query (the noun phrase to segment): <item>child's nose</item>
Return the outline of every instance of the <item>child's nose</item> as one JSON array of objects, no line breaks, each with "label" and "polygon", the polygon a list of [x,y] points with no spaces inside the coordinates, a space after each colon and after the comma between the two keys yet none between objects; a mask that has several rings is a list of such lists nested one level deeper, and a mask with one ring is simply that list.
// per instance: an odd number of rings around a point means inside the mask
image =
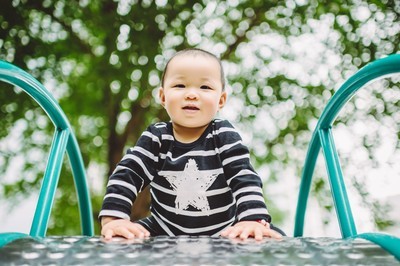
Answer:
[{"label": "child's nose", "polygon": [[185,96],[186,99],[191,99],[189,100],[197,99],[198,97],[198,96],[197,92],[195,88],[187,88],[187,90]]}]

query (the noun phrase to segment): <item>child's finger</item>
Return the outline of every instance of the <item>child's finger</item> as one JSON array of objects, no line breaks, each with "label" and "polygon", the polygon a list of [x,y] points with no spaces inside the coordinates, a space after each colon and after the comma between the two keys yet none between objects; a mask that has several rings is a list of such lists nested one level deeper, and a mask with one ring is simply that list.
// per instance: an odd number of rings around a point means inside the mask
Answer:
[{"label": "child's finger", "polygon": [[262,235],[266,236],[276,239],[281,239],[282,237],[282,235],[274,230],[270,229],[266,229],[268,230],[264,230],[264,234]]},{"label": "child's finger", "polygon": [[107,229],[109,230],[105,230],[104,234],[103,232],[104,239],[109,240],[113,237],[114,233],[112,229]]},{"label": "child's finger", "polygon": [[233,229],[229,232],[228,237],[230,238],[234,238],[239,237],[242,232],[243,232],[243,228],[240,226],[235,226],[231,228]]},{"label": "child's finger", "polygon": [[239,236],[241,238],[239,239],[246,240],[253,232],[252,233],[253,229],[251,228],[244,228],[241,232]]},{"label": "child's finger", "polygon": [[115,228],[114,231],[114,235],[116,235],[124,237],[128,239],[130,239],[134,237],[136,235],[134,234],[129,230],[125,227],[120,227],[122,226]]},{"label": "child's finger", "polygon": [[130,226],[129,228],[129,232],[135,236],[140,238],[144,238],[145,236],[145,234],[139,227],[135,226]]},{"label": "child's finger", "polygon": [[134,226],[142,233],[144,237],[146,237],[150,236],[150,232],[144,227],[141,224],[137,223],[133,223]]},{"label": "child's finger", "polygon": [[261,241],[262,240],[264,235],[262,230],[261,229],[257,227],[257,228],[254,229],[254,239],[258,241]]},{"label": "child's finger", "polygon": [[229,235],[232,230],[233,227],[229,227],[225,229],[220,233],[221,236],[225,237]]}]

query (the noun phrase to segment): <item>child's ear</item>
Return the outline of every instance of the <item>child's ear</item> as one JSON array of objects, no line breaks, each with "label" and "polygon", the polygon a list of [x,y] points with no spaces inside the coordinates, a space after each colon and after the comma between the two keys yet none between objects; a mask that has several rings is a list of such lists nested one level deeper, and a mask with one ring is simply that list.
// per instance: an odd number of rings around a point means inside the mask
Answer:
[{"label": "child's ear", "polygon": [[227,95],[226,91],[223,91],[221,94],[219,101],[219,109],[222,109],[223,108],[225,104],[227,99]]},{"label": "child's ear", "polygon": [[160,98],[161,105],[165,107],[165,96],[163,87],[160,87],[158,92],[159,100]]}]

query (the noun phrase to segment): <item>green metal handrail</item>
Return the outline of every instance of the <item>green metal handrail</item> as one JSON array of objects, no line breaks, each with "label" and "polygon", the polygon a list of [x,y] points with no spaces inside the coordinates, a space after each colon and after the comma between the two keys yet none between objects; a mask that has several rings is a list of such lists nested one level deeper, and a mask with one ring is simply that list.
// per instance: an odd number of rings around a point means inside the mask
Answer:
[{"label": "green metal handrail", "polygon": [[[82,234],[88,236],[94,235],[92,210],[88,186],[83,161],[78,144],[68,120],[58,103],[48,91],[34,78],[29,74],[21,69],[5,61],[0,61],[0,80],[15,86],[19,87],[32,97],[43,109],[47,114],[55,127],[55,131],[39,195],[38,201],[34,215],[29,235],[33,237],[45,237],[53,203],[63,162],[64,154],[67,153],[73,173],[74,180],[77,193],[81,222]],[[8,233],[2,233],[0,237],[3,241],[24,236],[24,234]]]},{"label": "green metal handrail", "polygon": [[303,236],[305,214],[312,178],[319,152],[322,149],[325,159],[333,199],[342,235],[343,238],[352,237],[359,237],[367,239],[380,245],[393,254],[400,260],[400,239],[392,236],[388,237],[378,237],[373,233],[357,235],[357,232],[343,179],[343,175],[334,141],[332,134],[332,126],[339,112],[342,108],[360,88],[370,82],[384,77],[391,74],[400,73],[400,54],[396,54],[377,60],[367,65],[361,69],[344,83],[332,97],[323,111],[317,124],[308,148],[305,164],[303,169],[297,205],[295,221],[294,236]]}]

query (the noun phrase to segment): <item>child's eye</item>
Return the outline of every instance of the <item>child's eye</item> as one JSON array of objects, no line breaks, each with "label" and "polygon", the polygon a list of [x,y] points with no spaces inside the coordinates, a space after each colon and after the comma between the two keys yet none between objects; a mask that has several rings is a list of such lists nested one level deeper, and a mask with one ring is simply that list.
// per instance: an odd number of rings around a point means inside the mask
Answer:
[{"label": "child's eye", "polygon": [[185,88],[185,85],[183,84],[177,84],[172,87],[176,88]]},{"label": "child's eye", "polygon": [[201,89],[212,90],[212,88],[206,85],[203,85],[200,87]]}]

